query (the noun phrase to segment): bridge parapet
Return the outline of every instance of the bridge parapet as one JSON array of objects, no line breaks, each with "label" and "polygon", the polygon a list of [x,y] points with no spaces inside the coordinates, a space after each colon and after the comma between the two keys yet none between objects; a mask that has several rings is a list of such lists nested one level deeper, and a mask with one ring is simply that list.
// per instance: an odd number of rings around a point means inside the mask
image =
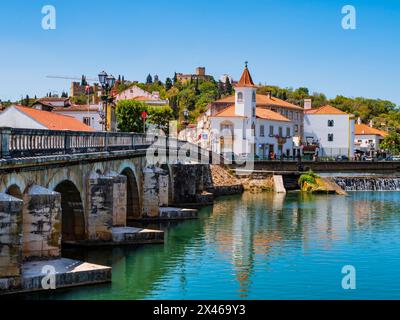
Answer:
[{"label": "bridge parapet", "polygon": [[1,159],[25,158],[31,157],[67,155],[119,151],[126,151],[144,150],[149,148],[153,148],[165,150],[169,153],[176,155],[171,159],[186,157],[196,161],[211,161],[210,152],[201,148],[200,146],[168,136],[149,134],[113,132],[85,132],[32,129],[4,128],[0,128],[0,155]]}]

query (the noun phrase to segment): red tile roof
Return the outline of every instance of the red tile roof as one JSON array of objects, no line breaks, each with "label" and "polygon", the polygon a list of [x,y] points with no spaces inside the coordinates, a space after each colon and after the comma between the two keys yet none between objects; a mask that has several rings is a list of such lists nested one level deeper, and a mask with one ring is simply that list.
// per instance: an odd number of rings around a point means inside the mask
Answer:
[{"label": "red tile roof", "polygon": [[233,105],[231,105],[219,112],[213,116],[211,117],[237,117],[244,118],[244,116],[237,115],[235,112],[235,106]]},{"label": "red tile roof", "polygon": [[249,71],[247,65],[246,65],[241,77],[237,85],[235,86],[240,87],[255,87],[255,86]]},{"label": "red tile roof", "polygon": [[39,110],[21,106],[16,106],[15,108],[41,124],[50,130],[59,130],[82,131],[95,131],[94,129],[86,125],[82,122],[78,120],[73,117],[62,115],[47,111]]},{"label": "red tile roof", "polygon": [[[73,106],[65,107],[55,107],[53,108],[53,112],[68,112],[85,111],[87,112],[89,108],[88,105],[71,105]],[[90,111],[95,111],[97,112],[99,108],[98,107],[97,105],[91,105],[90,107]]]},{"label": "red tile roof", "polygon": [[[261,94],[257,94],[256,97],[256,102],[257,106],[275,106],[279,107],[290,108],[299,110],[303,110],[303,108],[299,106],[295,105],[283,100],[274,97]],[[213,103],[219,104],[217,103],[235,103],[235,95],[232,95],[218,100]]]},{"label": "red tile roof", "polygon": [[290,122],[290,120],[282,115],[278,113],[268,109],[260,108],[256,108],[256,116],[259,118],[269,120],[277,121],[281,121]]},{"label": "red tile roof", "polygon": [[315,109],[305,110],[305,113],[308,114],[334,114],[341,115],[339,114],[346,115],[348,114],[332,106],[328,105]]},{"label": "red tile roof", "polygon": [[[290,120],[282,115],[268,109],[258,108],[256,108],[256,114],[257,118],[276,121],[281,121],[290,122]],[[243,118],[243,116],[237,115],[235,112],[235,107],[236,106],[232,105],[226,108],[215,115],[212,117],[234,117]]]},{"label": "red tile roof", "polygon": [[355,127],[355,135],[378,135],[382,137],[386,137],[388,134],[387,132],[374,128],[371,127],[365,124],[356,124]]}]

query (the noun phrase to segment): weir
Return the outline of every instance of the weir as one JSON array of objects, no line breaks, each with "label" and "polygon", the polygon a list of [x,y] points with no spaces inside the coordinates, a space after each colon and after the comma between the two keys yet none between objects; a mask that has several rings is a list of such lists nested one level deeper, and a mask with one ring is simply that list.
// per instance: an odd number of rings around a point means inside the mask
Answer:
[{"label": "weir", "polygon": [[400,191],[400,177],[395,177],[373,176],[358,176],[354,177],[333,177],[334,181],[345,191]]}]

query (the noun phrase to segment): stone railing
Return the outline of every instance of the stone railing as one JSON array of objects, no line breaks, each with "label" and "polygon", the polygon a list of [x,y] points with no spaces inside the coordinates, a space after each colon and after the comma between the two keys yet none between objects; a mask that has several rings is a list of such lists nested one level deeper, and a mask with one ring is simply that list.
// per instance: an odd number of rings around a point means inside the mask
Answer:
[{"label": "stone railing", "polygon": [[5,128],[0,128],[0,153],[1,159],[5,159],[61,155],[117,151],[146,149],[150,147],[179,150],[183,147],[188,150],[186,153],[188,157],[199,159],[206,159],[210,156],[209,151],[203,149],[196,145],[170,137],[162,136],[157,136],[153,134],[126,133],[114,132],[84,132],[64,131],[33,129],[27,129]]}]

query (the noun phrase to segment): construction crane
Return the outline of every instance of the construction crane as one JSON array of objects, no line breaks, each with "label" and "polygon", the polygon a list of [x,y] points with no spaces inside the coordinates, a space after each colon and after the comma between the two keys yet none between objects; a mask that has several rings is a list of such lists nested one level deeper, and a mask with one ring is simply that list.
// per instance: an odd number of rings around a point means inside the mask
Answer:
[{"label": "construction crane", "polygon": [[[78,81],[82,80],[82,77],[75,77],[63,76],[53,75],[50,75],[46,76],[46,78],[57,79],[75,80],[80,80]],[[87,81],[91,81],[96,82],[100,81],[98,79],[90,78],[86,78]]]}]

